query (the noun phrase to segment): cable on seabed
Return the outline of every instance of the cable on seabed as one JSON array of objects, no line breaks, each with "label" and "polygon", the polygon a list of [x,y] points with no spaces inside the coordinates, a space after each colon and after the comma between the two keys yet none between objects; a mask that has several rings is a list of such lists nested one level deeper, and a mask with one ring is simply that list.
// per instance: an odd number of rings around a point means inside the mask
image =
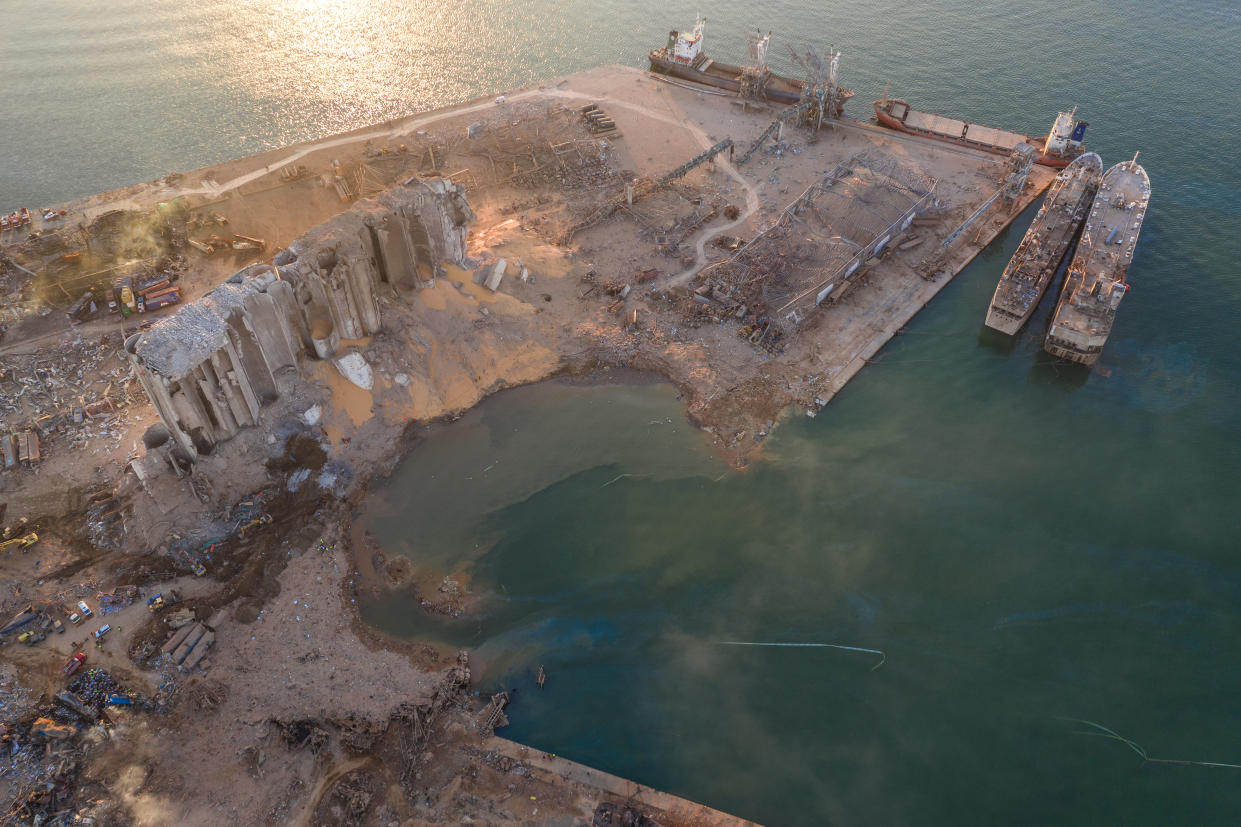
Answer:
[{"label": "cable on seabed", "polygon": [[754,642],[732,641],[718,641],[717,645],[769,647],[826,648],[830,648],[880,655],[881,659],[870,671],[876,670],[886,662],[886,655],[883,651],[874,649],[836,644],[824,643],[780,642]]}]

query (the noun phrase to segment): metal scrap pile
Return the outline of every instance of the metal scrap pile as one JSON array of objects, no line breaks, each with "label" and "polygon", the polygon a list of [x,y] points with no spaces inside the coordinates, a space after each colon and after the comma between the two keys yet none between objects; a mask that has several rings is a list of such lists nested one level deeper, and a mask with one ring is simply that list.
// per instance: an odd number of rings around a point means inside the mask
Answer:
[{"label": "metal scrap pile", "polygon": [[454,161],[458,157],[470,159],[468,168],[449,176],[470,190],[501,185],[523,188],[554,187],[576,195],[622,183],[619,173],[612,167],[613,151],[608,140],[593,135],[582,122],[578,113],[560,106],[529,110],[501,121],[476,123],[469,128],[466,139],[455,143],[452,148]]},{"label": "metal scrap pile", "polygon": [[102,447],[110,451],[117,448],[123,435],[124,409],[138,401],[136,380],[120,354],[120,336],[106,336],[98,342],[85,341],[78,337],[62,339],[56,348],[7,357],[0,371],[0,408],[4,412],[0,424],[0,435],[23,435],[28,432],[36,437],[34,456],[28,447],[25,458],[17,457],[10,463],[6,452],[4,466],[10,469],[20,464],[33,467],[40,460],[48,442],[60,441],[70,448],[81,448],[93,440],[109,440]]},{"label": "metal scrap pile", "polygon": [[0,340],[4,339],[4,323],[11,323],[21,318],[26,311],[22,306],[23,298],[29,291],[33,283],[31,274],[11,260],[7,254],[0,249]]},{"label": "metal scrap pile", "polygon": [[269,523],[271,518],[267,512],[267,505],[275,496],[276,488],[259,490],[232,506],[227,517],[233,532],[243,535],[249,529],[257,525]]},{"label": "metal scrap pile", "polygon": [[[93,823],[76,800],[81,750],[94,741],[107,738],[111,713],[103,714],[104,708],[114,709],[119,706],[150,706],[146,699],[126,692],[110,674],[94,667],[76,677],[67,689],[36,705],[5,703],[0,728],[0,776],[4,777],[7,811],[1,820],[4,824],[61,825]],[[15,687],[6,679],[0,682],[5,700]],[[101,802],[93,802],[86,807],[95,808]]]},{"label": "metal scrap pile", "polygon": [[133,603],[138,593],[137,585],[118,586],[110,593],[101,593],[97,596],[101,615],[119,611]]},{"label": "metal scrap pile", "polygon": [[873,159],[862,153],[843,162],[800,195],[765,229],[728,259],[704,269],[700,275],[706,286],[705,296],[744,308],[735,315],[742,318],[769,311],[772,322],[800,324],[814,307],[828,299],[836,300],[865,270],[864,263],[881,254],[887,244],[910,223],[917,209],[929,202],[937,182],[919,171],[890,159]]},{"label": "metal scrap pile", "polygon": [[75,694],[85,703],[97,709],[101,708],[109,696],[121,694],[122,687],[107,671],[100,668],[95,667],[85,671],[75,678],[69,686],[69,691]]},{"label": "metal scrap pile", "polygon": [[129,504],[117,497],[115,491],[106,487],[101,487],[89,492],[86,516],[85,531],[93,546],[97,548],[115,548],[120,546],[125,536],[124,517]]},{"label": "metal scrap pile", "polygon": [[192,572],[198,576],[203,576],[206,572],[205,564],[211,560],[211,553],[222,538],[203,540],[196,533],[190,536],[177,538],[169,546],[168,555],[178,567]]},{"label": "metal scrap pile", "polygon": [[0,664],[0,721],[8,721],[18,716],[28,703],[30,692],[16,682],[17,673],[16,667],[8,663]]},{"label": "metal scrap pile", "polygon": [[4,820],[4,824],[29,824],[50,827],[54,824],[73,824],[73,808],[65,806],[71,804],[79,766],[75,755],[61,755],[49,761],[43,754],[43,744],[37,743],[38,737],[32,737],[29,747],[20,742],[4,743],[4,747],[13,749],[9,761],[10,771],[6,774],[14,785],[20,787]]},{"label": "metal scrap pile", "polygon": [[267,508],[277,489],[262,489],[245,498],[225,511],[202,521],[184,536],[176,536],[170,544],[167,553],[178,566],[199,576],[205,575],[207,565],[211,563],[213,554],[229,540],[243,538],[250,529],[272,522]]}]

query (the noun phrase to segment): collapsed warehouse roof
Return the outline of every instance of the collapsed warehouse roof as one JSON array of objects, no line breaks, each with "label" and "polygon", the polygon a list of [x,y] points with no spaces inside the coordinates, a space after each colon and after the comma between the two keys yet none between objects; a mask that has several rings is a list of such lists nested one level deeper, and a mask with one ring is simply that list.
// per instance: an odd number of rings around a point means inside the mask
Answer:
[{"label": "collapsed warehouse roof", "polygon": [[835,294],[843,293],[842,287],[859,274],[864,261],[878,254],[931,201],[938,180],[893,159],[860,153],[844,161],[790,204],[766,230],[759,234],[728,259],[704,270],[702,274],[714,288],[756,312],[766,312],[772,319],[800,324],[814,307]]}]

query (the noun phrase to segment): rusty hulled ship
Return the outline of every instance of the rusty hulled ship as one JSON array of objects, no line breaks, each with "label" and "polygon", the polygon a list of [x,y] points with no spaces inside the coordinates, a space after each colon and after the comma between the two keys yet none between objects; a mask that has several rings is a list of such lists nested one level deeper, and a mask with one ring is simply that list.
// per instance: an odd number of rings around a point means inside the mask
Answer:
[{"label": "rusty hulled ship", "polygon": [[1075,119],[1075,110],[1059,113],[1047,137],[1040,139],[1006,130],[912,109],[905,101],[887,98],[886,93],[884,98],[874,103],[875,116],[878,123],[886,127],[906,133],[1006,156],[1020,143],[1025,142],[1036,148],[1039,153],[1037,163],[1053,167],[1065,167],[1081,153],[1086,123]]},{"label": "rusty hulled ship", "polygon": [[1004,271],[995,291],[985,322],[988,327],[1009,335],[1015,335],[1034,312],[1082,226],[1100,184],[1103,173],[1102,160],[1098,154],[1091,152],[1080,155],[1058,174],[1049,189],[1040,210]]},{"label": "rusty hulled ship", "polygon": [[[801,102],[807,84],[802,80],[780,75],[770,71],[766,64],[766,53],[771,35],[748,34],[750,66],[741,66],[714,61],[702,51],[706,18],[699,18],[692,32],[670,31],[666,46],[649,51],[648,57],[652,71],[736,94],[790,105]],[[834,85],[840,54],[832,51],[824,62],[809,48],[806,60],[795,55],[795,60],[811,64],[825,76],[830,75],[833,85],[831,117],[841,117],[845,103],[854,95],[853,91]]]},{"label": "rusty hulled ship", "polygon": [[1151,193],[1149,177],[1135,159],[1113,166],[1104,174],[1072,262],[1044,344],[1045,350],[1057,357],[1092,366],[1097,360],[1110,334],[1119,304],[1128,290],[1127,275],[1147,210]]}]

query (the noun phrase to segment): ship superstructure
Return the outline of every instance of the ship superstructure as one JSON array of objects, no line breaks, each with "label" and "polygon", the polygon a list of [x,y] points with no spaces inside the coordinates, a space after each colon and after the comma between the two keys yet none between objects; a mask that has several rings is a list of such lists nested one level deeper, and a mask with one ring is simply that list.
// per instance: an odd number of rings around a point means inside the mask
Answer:
[{"label": "ship superstructure", "polygon": [[1098,154],[1092,152],[1080,155],[1059,173],[1049,188],[1043,204],[1001,277],[995,292],[985,320],[987,326],[1008,335],[1015,335],[1034,312],[1082,226],[1100,184],[1103,173],[1102,160]]},{"label": "ship superstructure", "polygon": [[1044,344],[1046,350],[1057,357],[1088,365],[1096,362],[1110,334],[1119,304],[1129,289],[1127,277],[1147,210],[1151,193],[1149,177],[1135,156],[1133,160],[1115,165],[1105,173],[1084,228]]}]

